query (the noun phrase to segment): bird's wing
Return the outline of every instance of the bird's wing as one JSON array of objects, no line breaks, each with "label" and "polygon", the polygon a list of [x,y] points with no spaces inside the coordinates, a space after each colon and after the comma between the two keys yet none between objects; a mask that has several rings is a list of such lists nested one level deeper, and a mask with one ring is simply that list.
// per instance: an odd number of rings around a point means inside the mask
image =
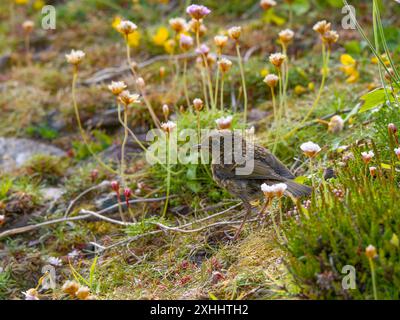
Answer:
[{"label": "bird's wing", "polygon": [[295,177],[283,163],[277,158],[272,154],[266,150],[262,154],[262,159],[256,159],[256,162],[261,162],[261,164],[258,164],[254,167],[258,167],[261,169],[265,167],[268,167],[274,171],[277,174],[287,179],[294,179]]},{"label": "bird's wing", "polygon": [[262,161],[258,160],[254,160],[254,168],[250,174],[237,174],[236,169],[242,167],[237,164],[219,166],[218,170],[218,174],[225,178],[237,180],[241,180],[245,179],[250,180],[274,180],[278,182],[287,180],[284,176],[282,176],[277,173],[268,165]]}]

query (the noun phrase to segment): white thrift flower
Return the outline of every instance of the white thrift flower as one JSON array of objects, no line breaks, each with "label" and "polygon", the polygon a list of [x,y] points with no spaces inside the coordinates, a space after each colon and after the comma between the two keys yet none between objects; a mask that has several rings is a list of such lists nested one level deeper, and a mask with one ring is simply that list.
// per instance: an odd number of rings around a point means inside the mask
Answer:
[{"label": "white thrift flower", "polygon": [[5,215],[0,215],[0,226],[5,223]]},{"label": "white thrift flower", "polygon": [[85,56],[85,54],[83,51],[79,50],[71,50],[70,54],[67,54],[65,55],[67,62],[71,64],[76,66],[80,64]]},{"label": "white thrift flower", "polygon": [[265,183],[264,182],[261,186],[261,189],[264,194],[266,198],[270,199],[276,197],[280,198],[281,197],[282,197],[287,188],[287,185],[284,183],[280,183],[272,185],[269,185]]},{"label": "white thrift flower", "polygon": [[137,30],[137,25],[128,20],[122,20],[118,26],[117,25],[117,30],[122,33],[126,35],[127,35],[131,34]]},{"label": "white thrift flower", "polygon": [[108,88],[113,94],[117,96],[123,92],[127,87],[127,85],[122,81],[116,81],[118,82],[112,81]]},{"label": "white thrift flower", "polygon": [[228,116],[226,117],[222,117],[216,120],[215,121],[217,125],[218,129],[222,130],[227,129],[229,129],[231,126],[233,118],[232,116]]},{"label": "white thrift flower", "polygon": [[171,133],[176,127],[176,123],[172,121],[167,121],[169,122],[163,123],[161,124],[161,128],[167,133]]},{"label": "white thrift flower", "polygon": [[321,150],[320,146],[310,141],[309,142],[303,143],[300,147],[300,148],[307,157],[312,158],[316,156]]},{"label": "white thrift flower", "polygon": [[374,156],[375,156],[373,151],[369,151],[367,152],[363,152],[361,153],[362,159],[365,164],[368,164]]},{"label": "white thrift flower", "polygon": [[62,264],[62,260],[60,258],[56,257],[49,257],[47,260],[48,263],[54,266],[61,266]]}]

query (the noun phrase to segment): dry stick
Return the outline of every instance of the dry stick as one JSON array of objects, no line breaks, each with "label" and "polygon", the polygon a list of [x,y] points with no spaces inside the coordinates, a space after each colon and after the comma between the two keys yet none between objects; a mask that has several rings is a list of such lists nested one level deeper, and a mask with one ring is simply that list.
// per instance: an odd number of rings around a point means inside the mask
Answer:
[{"label": "dry stick", "polygon": [[[81,215],[73,217],[65,217],[44,222],[36,224],[12,229],[4,231],[5,232],[0,233],[0,239],[9,236],[23,233],[31,231],[49,225],[64,222],[70,221],[81,220],[86,219],[92,217],[91,213],[86,215]],[[129,202],[130,204],[148,202],[162,201],[166,199],[164,196],[159,198],[151,198],[145,199],[147,198],[131,200]],[[102,214],[113,210],[119,206],[116,204],[99,211],[97,214]],[[175,196],[170,196],[171,198]]]},{"label": "dry stick", "polygon": [[[103,247],[99,245],[99,247],[102,247],[102,251],[108,250],[116,247],[119,246],[127,244],[144,237],[157,234],[164,232],[166,231],[164,230],[157,230],[142,234],[119,241],[107,247]],[[225,210],[195,221],[180,226],[180,228],[185,228],[195,224],[201,222],[214,218],[227,212],[241,205],[243,203],[239,203]]]}]

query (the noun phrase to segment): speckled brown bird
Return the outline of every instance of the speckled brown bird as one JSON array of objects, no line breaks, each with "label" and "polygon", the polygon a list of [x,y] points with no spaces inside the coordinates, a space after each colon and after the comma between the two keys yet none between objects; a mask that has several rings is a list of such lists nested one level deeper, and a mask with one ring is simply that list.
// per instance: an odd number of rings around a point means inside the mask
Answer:
[{"label": "speckled brown bird", "polygon": [[[293,181],[295,177],[284,164],[265,148],[247,141],[241,136],[228,130],[222,130],[211,134],[201,143],[201,148],[207,148],[211,155],[213,153],[211,166],[213,177],[217,184],[225,189],[233,195],[241,199],[246,207],[247,211],[245,219],[251,211],[251,201],[264,198],[260,187],[264,183],[271,185],[279,183],[284,183],[288,186],[285,194],[297,198],[311,194],[311,188]],[[237,173],[236,169],[243,167],[247,161],[251,161],[254,157],[254,165],[253,170],[243,175]],[[248,156],[245,161],[240,164],[236,163],[232,154],[239,151],[238,148],[241,148],[243,157]],[[231,143],[232,148],[225,148],[225,143]],[[246,145],[249,151],[252,147],[254,152],[246,152]],[[227,157],[226,152],[232,153]],[[226,159],[234,159],[231,161],[226,161]],[[215,159],[218,155],[220,159]]]}]

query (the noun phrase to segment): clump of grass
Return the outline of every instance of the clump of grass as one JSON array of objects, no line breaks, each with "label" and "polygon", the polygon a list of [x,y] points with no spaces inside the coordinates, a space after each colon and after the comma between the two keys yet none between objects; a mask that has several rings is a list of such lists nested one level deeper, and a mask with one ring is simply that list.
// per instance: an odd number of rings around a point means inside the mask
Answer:
[{"label": "clump of grass", "polygon": [[26,163],[25,168],[26,172],[30,175],[37,177],[41,181],[47,181],[51,183],[54,183],[63,176],[68,166],[68,159],[58,157],[49,155],[40,154],[34,156]]},{"label": "clump of grass", "polygon": [[[383,169],[381,163],[385,163],[378,150],[374,148],[375,156],[368,165],[376,166],[378,172],[373,176],[367,171],[360,155],[363,150],[357,147],[353,149],[354,160],[349,160],[345,168],[337,167],[338,178],[331,184],[322,183],[319,189],[320,193],[313,196],[312,204],[307,210],[303,209],[299,219],[291,219],[286,227],[287,247],[289,270],[300,287],[303,295],[308,298],[315,299],[370,299],[374,298],[373,279],[370,267],[370,260],[365,253],[365,249],[371,244],[376,247],[378,254],[373,260],[377,294],[379,299],[399,299],[400,270],[398,263],[400,253],[398,241],[392,241],[398,237],[400,226],[400,214],[396,204],[399,199],[399,195],[392,171]],[[347,265],[353,266],[356,271],[356,288],[351,290],[345,290],[342,286],[342,279],[347,274],[342,274],[342,268]]]}]

